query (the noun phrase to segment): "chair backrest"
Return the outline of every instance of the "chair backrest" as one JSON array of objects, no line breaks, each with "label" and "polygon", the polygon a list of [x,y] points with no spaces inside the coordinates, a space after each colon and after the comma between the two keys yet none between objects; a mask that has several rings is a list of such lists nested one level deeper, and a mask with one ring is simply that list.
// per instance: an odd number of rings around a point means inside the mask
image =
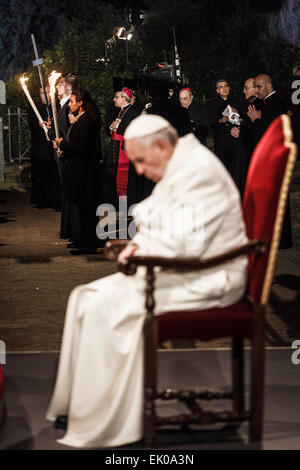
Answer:
[{"label": "chair backrest", "polygon": [[249,168],[247,178],[243,202],[243,211],[248,239],[260,239],[266,242],[267,249],[263,255],[251,254],[249,261],[248,284],[248,292],[253,301],[265,305],[268,301],[278,250],[289,187],[297,154],[297,147],[292,141],[293,137],[290,119],[287,115],[281,115],[273,121],[259,142],[254,151]]}]

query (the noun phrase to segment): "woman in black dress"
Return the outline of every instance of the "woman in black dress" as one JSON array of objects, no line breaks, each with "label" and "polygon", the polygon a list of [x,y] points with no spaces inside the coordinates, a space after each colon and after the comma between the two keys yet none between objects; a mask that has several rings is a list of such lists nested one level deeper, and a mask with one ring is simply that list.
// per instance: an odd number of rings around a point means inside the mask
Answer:
[{"label": "woman in black dress", "polygon": [[69,127],[64,139],[60,138],[55,140],[54,146],[59,148],[63,153],[64,163],[64,172],[63,176],[65,201],[78,205],[80,223],[80,240],[75,244],[69,247],[78,249],[69,251],[73,255],[97,253],[96,221],[96,209],[100,199],[99,157],[100,141],[99,129],[100,125],[99,114],[87,91],[83,89],[78,89],[73,92],[71,96],[69,105],[71,113],[76,117],[75,122]]}]

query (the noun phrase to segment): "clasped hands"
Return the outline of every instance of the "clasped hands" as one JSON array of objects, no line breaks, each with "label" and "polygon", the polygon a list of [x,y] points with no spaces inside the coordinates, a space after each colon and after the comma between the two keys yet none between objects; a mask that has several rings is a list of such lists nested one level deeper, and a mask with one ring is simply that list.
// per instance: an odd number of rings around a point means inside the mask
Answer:
[{"label": "clasped hands", "polygon": [[120,123],[120,119],[117,119],[111,123],[110,128],[111,131],[114,132],[116,131]]},{"label": "clasped hands", "polygon": [[57,152],[57,157],[60,158],[63,152],[59,149],[59,146],[61,142],[64,139],[60,138],[55,138],[52,142],[53,147]]},{"label": "clasped hands", "polygon": [[60,138],[55,138],[52,142],[54,149],[58,150],[59,148],[59,146],[61,142],[64,139]]},{"label": "clasped hands", "polygon": [[261,115],[262,113],[256,109],[254,105],[249,105],[247,114],[248,116],[251,120],[253,122],[257,119],[261,119]]},{"label": "clasped hands", "polygon": [[237,139],[238,137],[239,139],[240,133],[240,128],[235,126],[234,128],[233,126],[230,132],[231,136]]}]

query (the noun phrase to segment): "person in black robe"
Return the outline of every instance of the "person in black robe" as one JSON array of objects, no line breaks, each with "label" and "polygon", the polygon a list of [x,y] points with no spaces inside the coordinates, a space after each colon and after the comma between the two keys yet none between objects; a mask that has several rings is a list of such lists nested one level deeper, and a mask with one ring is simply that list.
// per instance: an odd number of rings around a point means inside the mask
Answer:
[{"label": "person in black robe", "polygon": [[[59,79],[56,85],[57,95],[57,115],[59,131],[61,138],[65,135],[67,130],[70,125],[69,118],[69,106],[68,108],[69,101],[72,91],[72,84],[75,83],[78,85],[75,77],[70,74],[63,74]],[[58,157],[56,152],[54,152],[54,157],[58,167],[60,178],[62,184],[63,161]],[[55,131],[54,126],[51,126],[48,133],[51,140],[55,140]]]},{"label": "person in black robe", "polygon": [[97,252],[96,220],[96,209],[100,201],[99,157],[98,152],[99,135],[98,118],[95,112],[95,107],[87,91],[81,88],[73,91],[70,99],[69,106],[72,113],[75,118],[72,124],[68,129],[64,138],[55,139],[55,147],[59,146],[59,150],[63,151],[64,165],[63,181],[64,183],[64,196],[65,202],[69,202],[77,206],[80,220],[80,237],[79,241],[76,245],[77,249],[69,251],[71,255],[91,254]]},{"label": "person in black robe", "polygon": [[[190,132],[191,128],[189,116],[187,110],[183,108],[174,102],[174,96],[177,96],[175,88],[170,85],[173,85],[166,80],[151,78],[149,82],[145,84],[145,90],[146,98],[148,102],[143,112],[150,114],[155,114],[164,117],[177,131],[180,137],[184,136]],[[155,183],[144,177],[144,185],[145,197],[149,196],[152,193]],[[170,90],[174,91],[170,96]]]},{"label": "person in black robe", "polygon": [[208,114],[209,123],[213,130],[214,152],[225,166],[231,175],[234,175],[235,162],[237,157],[239,142],[231,133],[233,125],[229,122],[228,117],[222,114],[229,104],[234,112],[240,113],[241,104],[240,103],[240,99],[230,93],[230,86],[227,80],[223,79],[219,79],[216,83],[216,91],[218,95],[217,97],[206,103]]},{"label": "person in black robe", "polygon": [[208,130],[208,117],[205,105],[201,105],[194,102],[193,95],[190,88],[182,88],[179,92],[179,101],[182,107],[187,109],[189,115],[190,121],[190,130],[201,143],[205,146]]},{"label": "person in black robe", "polygon": [[255,77],[251,77],[246,80],[244,86],[244,90],[243,90],[245,98],[241,112],[241,130],[243,146],[245,148],[246,158],[246,170],[248,169],[255,146],[256,140],[254,131],[251,120],[248,115],[248,109],[250,105],[255,107],[259,111],[261,107],[261,103],[256,93],[256,88],[254,87],[254,83]]},{"label": "person in black robe", "polygon": [[280,115],[285,113],[285,108],[284,103],[274,89],[272,80],[270,76],[266,74],[260,74],[255,79],[254,84],[259,101],[259,105],[260,109],[258,110],[256,105],[251,104],[248,108],[247,114],[251,120],[253,129],[255,136],[255,143],[256,145],[272,122]]},{"label": "person in black robe", "polygon": [[[283,102],[274,88],[272,80],[270,76],[266,74],[261,74],[255,77],[254,84],[257,95],[260,100],[259,107],[260,105],[260,111],[252,104],[249,106],[247,114],[252,122],[256,145],[270,125],[279,115],[284,114],[286,110]],[[279,247],[281,249],[286,249],[292,247],[293,243],[291,226],[290,203],[290,199],[288,197],[282,231],[281,239]]]},{"label": "person in black robe", "polygon": [[[60,234],[60,238],[69,239],[71,243],[77,243],[80,237],[80,225],[77,205],[65,201],[64,196],[63,177],[65,161],[63,158],[58,158],[56,151],[54,149],[54,158],[58,167],[60,177],[61,195],[61,213]],[[64,137],[70,125],[69,114],[70,113],[69,104],[72,89],[79,86],[79,81],[78,77],[70,73],[66,73],[60,77],[56,85],[58,100],[57,108],[58,112],[58,124],[60,136]],[[53,126],[50,131],[53,140],[56,137]]]},{"label": "person in black robe", "polygon": [[104,156],[104,186],[105,202],[113,205],[118,211],[119,207],[119,197],[127,197],[127,207],[137,203],[144,199],[144,177],[137,174],[133,165],[129,160],[125,152],[123,142],[123,137],[125,130],[132,120],[136,118],[141,112],[141,108],[138,100],[132,101],[132,93],[128,88],[124,88],[116,92],[113,101],[114,107],[109,103],[106,110],[105,121],[105,131],[111,138]]},{"label": "person in black robe", "polygon": [[259,110],[259,100],[256,94],[256,90],[254,86],[254,77],[250,77],[245,82],[243,91],[245,98],[241,104],[239,112],[240,110],[241,123],[239,127],[234,126],[231,130],[231,135],[238,140],[237,156],[234,164],[232,176],[239,190],[242,198],[243,196],[249,165],[255,146],[255,136],[251,120],[250,119],[247,114],[249,105],[255,105]]},{"label": "person in black robe", "polygon": [[[41,127],[31,107],[28,113],[28,123],[31,134],[31,165],[32,181],[30,202],[40,208],[52,208],[55,210],[60,206],[60,190],[58,169],[53,159],[53,150],[51,142],[46,137],[43,128]],[[42,88],[40,88],[40,95],[41,101],[36,105],[38,110],[44,121],[47,121],[47,113],[45,96]],[[48,100],[50,102],[49,86],[45,88]]]},{"label": "person in black robe", "polygon": [[190,123],[190,119],[187,110],[178,105],[173,103],[169,98],[169,83],[162,80],[158,80],[149,85],[148,90],[148,99],[150,102],[148,107],[147,105],[146,112],[149,114],[155,114],[164,117],[177,131],[180,137],[181,137],[189,133],[191,128]]},{"label": "person in black robe", "polygon": [[[110,127],[112,122],[116,120],[120,111],[119,107],[116,106],[114,98],[113,98],[107,102],[105,109],[104,122],[104,130],[106,134],[110,137],[111,137],[111,132]],[[133,89],[129,89],[132,95],[130,102],[131,105],[138,114],[138,115],[142,113],[144,106],[141,100],[134,90]]]}]

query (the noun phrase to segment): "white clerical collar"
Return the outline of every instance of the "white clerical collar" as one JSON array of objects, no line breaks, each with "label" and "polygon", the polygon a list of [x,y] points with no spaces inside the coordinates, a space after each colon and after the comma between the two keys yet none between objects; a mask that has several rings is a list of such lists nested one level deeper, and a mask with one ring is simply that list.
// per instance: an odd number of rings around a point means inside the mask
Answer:
[{"label": "white clerical collar", "polygon": [[277,92],[275,91],[272,92],[263,99],[265,100],[275,93]]},{"label": "white clerical collar", "polygon": [[65,97],[60,100],[60,104],[61,108],[63,107],[65,103],[69,100],[70,96],[70,95],[66,97]]}]

